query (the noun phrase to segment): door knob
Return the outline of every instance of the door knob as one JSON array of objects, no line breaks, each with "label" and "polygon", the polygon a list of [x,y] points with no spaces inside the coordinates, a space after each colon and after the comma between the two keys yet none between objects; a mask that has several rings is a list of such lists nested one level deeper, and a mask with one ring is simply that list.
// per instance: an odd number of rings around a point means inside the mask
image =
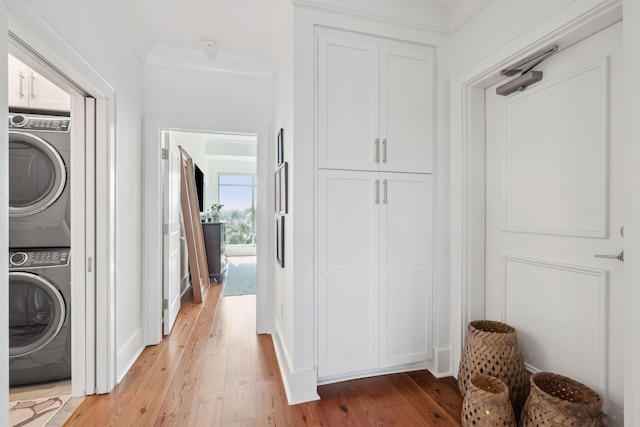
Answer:
[{"label": "door knob", "polygon": [[624,251],[621,251],[621,253],[617,255],[611,255],[599,254],[593,255],[597,258],[617,259],[618,260],[622,262],[624,262]]}]

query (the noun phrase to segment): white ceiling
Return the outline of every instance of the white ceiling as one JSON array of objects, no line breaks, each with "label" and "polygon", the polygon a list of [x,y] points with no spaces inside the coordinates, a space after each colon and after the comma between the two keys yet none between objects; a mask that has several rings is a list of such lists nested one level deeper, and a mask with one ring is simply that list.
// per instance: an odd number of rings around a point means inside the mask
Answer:
[{"label": "white ceiling", "polygon": [[[200,61],[202,68],[250,67],[251,73],[262,74],[269,77],[274,75],[291,16],[291,0],[96,0],[116,24],[142,63],[154,65],[180,58],[184,61]],[[208,38],[217,42],[217,54],[213,56],[206,54],[199,40]]]},{"label": "white ceiling", "polygon": [[[274,76],[292,15],[292,1],[314,7],[323,4],[328,7],[344,11],[355,11],[369,9],[368,15],[385,16],[397,22],[406,22],[397,18],[402,15],[409,15],[413,24],[419,21],[429,21],[427,15],[437,15],[437,27],[454,30],[476,11],[492,0],[95,0],[120,30],[141,62],[147,66],[153,66],[225,72],[270,79]],[[217,42],[217,55],[207,55],[200,41],[204,37]]]}]

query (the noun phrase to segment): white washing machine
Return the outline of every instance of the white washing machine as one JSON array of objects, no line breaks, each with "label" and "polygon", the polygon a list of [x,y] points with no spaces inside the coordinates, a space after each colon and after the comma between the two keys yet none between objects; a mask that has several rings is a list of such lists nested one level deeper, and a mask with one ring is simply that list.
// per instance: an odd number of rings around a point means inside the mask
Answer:
[{"label": "white washing machine", "polygon": [[30,114],[15,114],[9,113],[9,248],[33,248],[70,247],[70,121],[70,117]]},{"label": "white washing machine", "polygon": [[9,377],[11,386],[66,379],[71,378],[71,314],[70,253],[69,249],[48,249],[42,250],[10,251],[9,256],[9,362],[10,372]]}]

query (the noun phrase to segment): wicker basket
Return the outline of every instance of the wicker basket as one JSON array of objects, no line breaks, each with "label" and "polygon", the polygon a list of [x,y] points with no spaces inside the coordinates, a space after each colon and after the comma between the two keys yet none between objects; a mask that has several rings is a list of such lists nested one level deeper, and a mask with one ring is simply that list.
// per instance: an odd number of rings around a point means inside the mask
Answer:
[{"label": "wicker basket", "polygon": [[477,375],[470,380],[465,395],[462,406],[461,422],[463,427],[486,426],[517,427],[516,420],[511,403],[509,399],[509,391],[506,385],[500,380],[494,377],[487,375]]},{"label": "wicker basket", "polygon": [[501,322],[485,320],[469,322],[465,348],[460,363],[458,378],[458,384],[460,392],[464,396],[471,378],[477,375],[484,374],[492,376],[502,380],[509,389],[509,395],[517,419],[529,392],[529,382],[522,355],[518,346],[516,331],[513,327]]},{"label": "wicker basket", "polygon": [[521,427],[548,426],[562,426],[599,427],[603,425],[601,412],[602,402],[598,394],[585,385],[564,376],[548,372],[540,372],[531,376],[531,392],[526,402],[521,415],[520,421]]}]

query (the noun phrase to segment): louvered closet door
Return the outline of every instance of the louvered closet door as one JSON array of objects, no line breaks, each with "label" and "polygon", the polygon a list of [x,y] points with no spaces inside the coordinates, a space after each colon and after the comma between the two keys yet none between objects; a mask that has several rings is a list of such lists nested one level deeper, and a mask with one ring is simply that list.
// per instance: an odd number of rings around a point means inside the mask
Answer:
[{"label": "louvered closet door", "polygon": [[420,174],[381,173],[380,278],[380,366],[384,367],[428,360],[432,354],[431,330],[432,324],[432,247],[433,243],[432,222],[432,179],[430,175]]},{"label": "louvered closet door", "polygon": [[318,310],[319,377],[326,377],[372,369],[378,367],[378,236],[379,206],[376,202],[376,182],[379,173],[321,170],[318,175],[319,180],[318,197]]}]

